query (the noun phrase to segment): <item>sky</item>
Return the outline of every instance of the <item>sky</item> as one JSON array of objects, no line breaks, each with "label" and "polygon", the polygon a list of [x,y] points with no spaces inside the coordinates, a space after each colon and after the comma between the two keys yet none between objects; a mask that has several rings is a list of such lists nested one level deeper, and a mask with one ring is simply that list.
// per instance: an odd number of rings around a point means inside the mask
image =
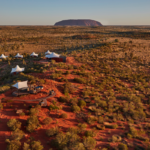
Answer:
[{"label": "sky", "polygon": [[71,19],[90,19],[95,20],[100,22],[104,25],[150,25],[150,0],[0,0],[0,25],[53,25],[57,22],[62,20]]}]

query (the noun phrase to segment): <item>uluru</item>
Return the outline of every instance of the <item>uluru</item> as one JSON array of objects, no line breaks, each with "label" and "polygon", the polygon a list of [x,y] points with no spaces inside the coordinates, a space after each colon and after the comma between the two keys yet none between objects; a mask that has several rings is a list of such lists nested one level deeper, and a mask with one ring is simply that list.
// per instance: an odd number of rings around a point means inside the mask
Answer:
[{"label": "uluru", "polygon": [[86,19],[80,19],[74,20],[70,19],[68,20],[63,20],[55,23],[55,26],[101,26],[103,25],[99,22],[94,20]]}]

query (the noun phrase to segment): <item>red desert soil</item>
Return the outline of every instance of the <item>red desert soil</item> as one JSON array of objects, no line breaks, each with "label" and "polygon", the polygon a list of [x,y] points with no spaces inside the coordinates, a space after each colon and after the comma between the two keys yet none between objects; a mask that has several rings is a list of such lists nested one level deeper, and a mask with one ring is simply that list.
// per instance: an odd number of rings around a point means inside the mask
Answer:
[{"label": "red desert soil", "polygon": [[[82,123],[83,121],[82,119],[76,118],[76,114],[72,112],[70,106],[68,106],[64,104],[59,102],[58,99],[60,96],[64,96],[61,86],[65,83],[64,82],[60,82],[56,80],[51,80],[49,79],[50,73],[48,70],[46,73],[31,73],[36,77],[38,77],[46,80],[46,84],[42,85],[45,87],[42,91],[44,93],[39,93],[35,95],[31,94],[24,96],[19,97],[16,99],[20,99],[28,100],[24,102],[23,101],[15,101],[7,103],[4,103],[4,108],[1,112],[0,116],[1,120],[0,125],[0,140],[1,150],[6,149],[6,146],[5,139],[10,137],[12,131],[7,127],[7,123],[9,119],[15,118],[22,122],[22,129],[25,133],[26,135],[24,139],[22,141],[21,139],[22,143],[27,141],[27,139],[31,136],[35,138],[35,140],[40,140],[43,146],[44,146],[44,150],[48,150],[51,146],[49,142],[50,138],[46,136],[46,129],[48,129],[57,125],[61,128],[60,129],[61,131],[65,131],[70,127],[77,127],[78,122]],[[56,93],[56,96],[52,98],[47,99],[49,105],[53,100],[57,102],[58,104],[62,106],[62,109],[58,111],[58,113],[57,114],[55,110],[50,112],[48,108],[43,108],[41,109],[39,114],[38,115],[39,120],[42,125],[41,127],[34,132],[30,134],[26,131],[26,121],[28,117],[29,119],[28,111],[29,105],[35,105],[39,102],[28,101],[29,100],[34,99],[45,97],[49,91],[49,90],[53,89]],[[103,147],[109,144],[108,139],[110,137],[114,134],[119,134],[123,133],[123,131],[119,126],[118,129],[107,129],[106,127],[105,131],[102,130],[98,131],[97,135],[95,138],[97,141],[97,147]],[[69,97],[76,97],[76,96],[80,97],[82,93],[82,89],[85,88],[82,84],[75,83],[71,83],[79,88]],[[12,92],[16,89],[12,88],[3,94],[0,94],[0,99],[4,98],[12,100],[17,98],[11,96]],[[43,125],[42,121],[47,117],[51,117],[54,121],[49,125]],[[69,57],[66,64],[72,64],[78,66],[82,65],[80,63],[76,63],[73,57]],[[25,116],[20,116],[16,114],[15,110],[17,110],[18,109],[23,109]],[[70,75],[65,76],[68,80],[72,80],[77,75],[68,74]],[[67,113],[67,119],[64,119],[60,118],[61,113]],[[88,124],[87,131],[95,126],[96,126],[96,122],[95,124],[89,125]],[[86,108],[84,108],[84,113],[88,114],[88,103]],[[117,143],[110,145],[113,147]],[[103,141],[100,140],[100,137],[102,137]],[[127,128],[126,124],[125,126],[124,124],[125,128]],[[74,70],[70,70],[68,71],[72,71]],[[109,130],[111,131],[109,134]]]}]

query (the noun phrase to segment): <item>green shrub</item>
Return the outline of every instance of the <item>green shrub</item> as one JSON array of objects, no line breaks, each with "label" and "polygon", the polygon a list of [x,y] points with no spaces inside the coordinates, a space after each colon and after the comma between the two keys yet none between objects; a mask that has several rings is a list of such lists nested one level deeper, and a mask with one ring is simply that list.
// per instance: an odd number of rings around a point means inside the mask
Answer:
[{"label": "green shrub", "polygon": [[41,144],[41,142],[39,141],[32,141],[31,144],[31,149],[34,150],[43,150],[44,148]]},{"label": "green shrub", "polygon": [[104,120],[103,116],[99,116],[98,119],[98,123],[103,123],[104,121]]},{"label": "green shrub", "polygon": [[93,150],[95,148],[96,144],[96,140],[93,138],[89,136],[88,137],[83,139],[83,143],[86,149],[87,150]]},{"label": "green shrub", "polygon": [[115,39],[115,42],[119,42],[119,40],[117,39]]},{"label": "green shrub", "polygon": [[24,132],[22,130],[18,129],[16,129],[16,130],[12,132],[11,138],[14,140],[21,140],[24,136]]},{"label": "green shrub", "polygon": [[67,114],[66,113],[62,113],[64,114],[61,114],[61,118],[67,119],[65,118],[67,118]]},{"label": "green shrub", "polygon": [[85,130],[85,136],[86,136],[89,137],[87,136],[95,137],[96,135],[96,133],[95,132],[91,130],[87,130],[86,132]]},{"label": "green shrub", "polygon": [[35,108],[31,108],[29,112],[29,113],[32,117],[32,115],[37,115],[39,112],[39,110]]},{"label": "green shrub", "polygon": [[11,141],[8,139],[6,139],[6,143],[8,144],[6,149],[9,150],[19,150],[21,147],[21,142],[17,140],[11,140]]},{"label": "green shrub", "polygon": [[0,110],[4,109],[3,108],[3,104],[1,102],[0,104]]},{"label": "green shrub", "polygon": [[49,125],[52,121],[52,118],[48,117],[44,119],[43,122],[45,125]]},{"label": "green shrub", "polygon": [[24,142],[23,149],[24,150],[30,150],[30,144],[28,144]]},{"label": "green shrub", "polygon": [[72,111],[76,113],[80,112],[80,110],[81,110],[79,106],[75,105],[72,105],[71,110],[72,108]]},{"label": "green shrub", "polygon": [[86,102],[83,100],[79,100],[78,103],[78,105],[82,108],[86,106]]},{"label": "green shrub", "polygon": [[26,130],[29,132],[33,132],[39,125],[39,121],[37,116],[29,116],[31,117],[27,119],[27,125]]},{"label": "green shrub", "polygon": [[15,129],[20,129],[21,127],[21,122],[17,121],[19,120],[14,119],[10,119],[7,123],[7,126],[13,131],[17,130]]},{"label": "green shrub", "polygon": [[119,150],[128,150],[128,148],[126,144],[121,143],[119,144],[118,145]]},{"label": "green shrub", "polygon": [[79,129],[81,132],[85,130],[87,126],[87,124],[85,123],[79,123],[78,125]]},{"label": "green shrub", "polygon": [[53,136],[58,134],[59,130],[59,128],[57,127],[53,127],[55,128],[51,128],[47,130],[46,131],[46,135],[49,136]]}]

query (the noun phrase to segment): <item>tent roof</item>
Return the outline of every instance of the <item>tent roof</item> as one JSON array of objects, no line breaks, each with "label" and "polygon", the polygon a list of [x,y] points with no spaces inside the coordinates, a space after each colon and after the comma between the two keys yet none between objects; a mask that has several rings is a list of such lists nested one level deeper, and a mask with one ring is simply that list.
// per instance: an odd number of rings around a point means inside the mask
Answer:
[{"label": "tent roof", "polygon": [[30,56],[38,56],[38,53],[37,55],[34,51]]},{"label": "tent roof", "polygon": [[53,52],[49,55],[44,56],[47,58],[59,58],[60,56],[60,55]]},{"label": "tent roof", "polygon": [[23,55],[20,55],[18,52],[17,55],[14,57],[19,57],[23,58]]},{"label": "tent roof", "polygon": [[17,64],[15,68],[12,68],[12,69],[11,73],[16,72],[20,72],[24,71],[24,68],[20,68]]},{"label": "tent roof", "polygon": [[11,86],[18,88],[16,89],[27,88],[28,88],[27,81],[22,81],[24,82],[18,82],[15,84]]},{"label": "tent roof", "polygon": [[7,58],[9,56],[5,56],[3,53],[0,57],[1,58]]},{"label": "tent roof", "polygon": [[50,52],[48,49],[46,53],[45,51],[45,55],[49,55],[53,52]]}]

